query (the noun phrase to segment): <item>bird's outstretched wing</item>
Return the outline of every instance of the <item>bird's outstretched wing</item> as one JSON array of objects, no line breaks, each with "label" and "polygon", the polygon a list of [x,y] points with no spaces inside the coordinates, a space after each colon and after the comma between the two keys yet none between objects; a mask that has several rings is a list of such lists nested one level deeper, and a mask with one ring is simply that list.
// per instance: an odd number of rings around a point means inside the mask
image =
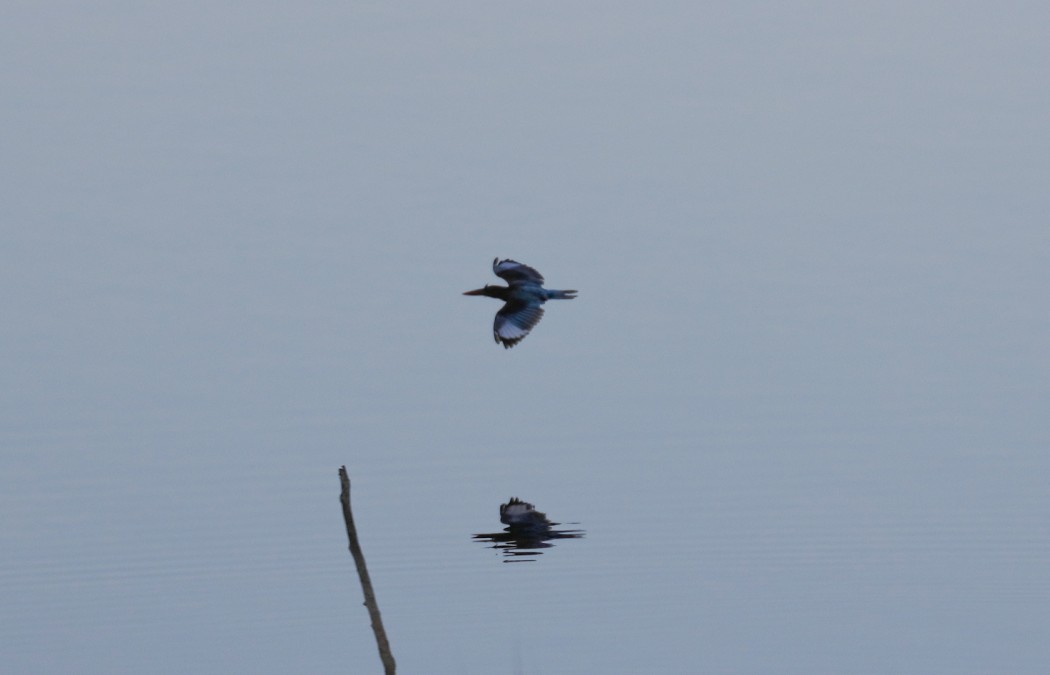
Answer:
[{"label": "bird's outstretched wing", "polygon": [[494,324],[494,340],[508,349],[514,346],[523,339],[542,318],[544,311],[537,303],[507,302],[496,314]]},{"label": "bird's outstretched wing", "polygon": [[533,268],[510,259],[500,260],[496,258],[493,264],[494,273],[512,285],[519,283],[528,282],[543,285],[544,278],[539,272]]}]

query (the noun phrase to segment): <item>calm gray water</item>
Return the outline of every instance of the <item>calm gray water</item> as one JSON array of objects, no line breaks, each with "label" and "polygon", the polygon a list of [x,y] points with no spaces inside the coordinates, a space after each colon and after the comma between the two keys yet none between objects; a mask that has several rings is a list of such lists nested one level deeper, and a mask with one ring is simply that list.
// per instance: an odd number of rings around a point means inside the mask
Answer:
[{"label": "calm gray water", "polygon": [[[357,525],[400,672],[408,673],[1050,673],[1050,356],[1048,352],[1050,11],[1036,4],[665,3],[640,9],[635,3],[89,3],[17,3],[1,23],[0,298],[0,670],[6,673],[257,673],[381,671],[339,512],[337,467],[349,467]],[[552,303],[537,330],[510,352],[490,340],[495,301],[459,295],[488,282],[495,255],[535,265],[555,288],[579,288],[577,301]],[[499,504],[517,495],[585,537],[557,541],[523,565],[471,537],[500,530]]]}]

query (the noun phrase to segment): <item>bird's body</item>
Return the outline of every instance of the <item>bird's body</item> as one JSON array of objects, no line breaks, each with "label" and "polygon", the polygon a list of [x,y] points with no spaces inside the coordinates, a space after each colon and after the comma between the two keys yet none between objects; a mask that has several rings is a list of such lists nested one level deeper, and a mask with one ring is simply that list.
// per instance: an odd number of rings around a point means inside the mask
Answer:
[{"label": "bird's body", "polygon": [[464,295],[477,295],[491,297],[502,300],[506,303],[496,314],[494,325],[494,337],[496,342],[509,349],[522,340],[542,318],[544,312],[542,305],[549,299],[574,299],[577,290],[556,290],[543,288],[544,278],[539,272],[528,266],[509,259],[500,261],[497,257],[493,264],[493,270],[496,275],[507,281],[508,286],[499,286],[487,285],[483,288],[464,293]]}]

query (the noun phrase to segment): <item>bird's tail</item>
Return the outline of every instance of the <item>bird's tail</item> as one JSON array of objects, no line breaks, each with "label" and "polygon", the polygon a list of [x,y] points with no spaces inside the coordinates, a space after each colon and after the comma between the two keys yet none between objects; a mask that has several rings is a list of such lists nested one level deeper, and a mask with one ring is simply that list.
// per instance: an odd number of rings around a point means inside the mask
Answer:
[{"label": "bird's tail", "polygon": [[548,299],[574,299],[576,296],[577,290],[547,290]]}]

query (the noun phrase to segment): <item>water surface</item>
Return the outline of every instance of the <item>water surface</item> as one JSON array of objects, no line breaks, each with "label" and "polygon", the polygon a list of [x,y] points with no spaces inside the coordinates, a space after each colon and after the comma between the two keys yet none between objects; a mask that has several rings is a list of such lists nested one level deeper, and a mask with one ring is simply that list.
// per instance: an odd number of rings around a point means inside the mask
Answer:
[{"label": "water surface", "polygon": [[[350,469],[355,517],[394,652],[403,673],[1045,673],[1050,666],[1050,608],[1047,385],[1048,185],[1046,11],[896,4],[867,9],[759,2],[718,6],[672,3],[643,11],[627,4],[382,6],[370,3],[205,6],[27,5],[10,11],[2,30],[4,105],[2,296],[0,443],[0,665],[14,673],[379,672],[378,659],[340,520],[338,466]],[[577,301],[553,304],[533,334],[509,352],[490,341],[495,304],[459,295],[488,282],[494,255],[535,265],[554,287],[579,288]],[[498,505],[517,495],[585,537],[557,541],[521,565],[472,537],[501,531]]]}]

